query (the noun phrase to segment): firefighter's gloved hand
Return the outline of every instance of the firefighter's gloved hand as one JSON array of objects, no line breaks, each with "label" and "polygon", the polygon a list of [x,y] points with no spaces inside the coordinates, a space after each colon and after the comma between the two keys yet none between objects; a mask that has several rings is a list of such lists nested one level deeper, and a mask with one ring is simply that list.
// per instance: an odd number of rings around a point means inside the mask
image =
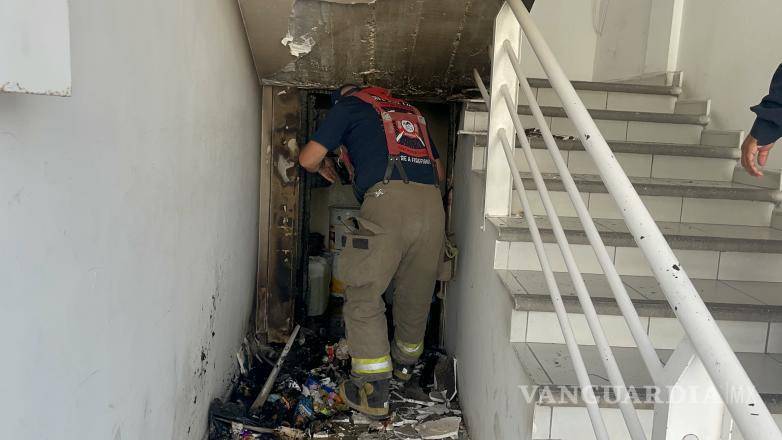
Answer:
[{"label": "firefighter's gloved hand", "polygon": [[331,183],[333,183],[339,179],[339,178],[333,159],[326,157],[322,162],[320,168],[318,169],[318,173]]}]

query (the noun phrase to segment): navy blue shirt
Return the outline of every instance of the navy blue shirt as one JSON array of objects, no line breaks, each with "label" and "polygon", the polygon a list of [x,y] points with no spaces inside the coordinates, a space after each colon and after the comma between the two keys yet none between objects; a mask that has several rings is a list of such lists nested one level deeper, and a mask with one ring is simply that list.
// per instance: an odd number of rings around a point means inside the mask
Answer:
[{"label": "navy blue shirt", "polygon": [[[340,99],[331,109],[316,131],[312,139],[326,147],[329,151],[333,151],[342,145],[346,146],[355,174],[354,185],[359,201],[370,187],[383,180],[388,162],[388,151],[385,134],[380,116],[371,105],[355,97],[346,96]],[[419,163],[403,162],[404,171],[410,181],[426,184],[435,184],[433,165],[427,157]],[[440,157],[429,135],[433,157]],[[391,180],[403,180],[395,168]]]},{"label": "navy blue shirt", "polygon": [[762,146],[771,144],[777,141],[782,135],[782,64],[777,69],[772,79],[768,95],[760,103],[750,109],[757,114],[756,120],[751,130],[750,134],[758,140],[758,144]]}]

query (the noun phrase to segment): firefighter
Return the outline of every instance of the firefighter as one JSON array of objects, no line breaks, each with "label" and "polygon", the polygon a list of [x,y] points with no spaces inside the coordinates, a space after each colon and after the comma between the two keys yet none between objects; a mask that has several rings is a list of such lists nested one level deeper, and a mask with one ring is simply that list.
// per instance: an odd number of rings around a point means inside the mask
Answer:
[{"label": "firefighter", "polygon": [[[393,97],[388,90],[375,87],[363,88],[347,84],[332,95],[334,105],[310,141],[301,151],[299,161],[304,168],[333,182],[337,179],[334,162],[325,156],[343,146],[352,168],[354,190],[361,204],[360,214],[354,223],[355,230],[346,235],[340,260],[338,277],[346,284],[344,314],[348,345],[351,356],[351,378],[340,385],[340,394],[350,407],[372,418],[381,419],[388,416],[389,383],[392,376],[402,381],[409,381],[413,367],[422,353],[424,336],[444,240],[444,210],[438,185],[444,174],[438,153],[429,136],[425,120],[417,109],[404,101]],[[389,342],[382,294],[393,280],[395,288],[393,304],[394,338]]]}]

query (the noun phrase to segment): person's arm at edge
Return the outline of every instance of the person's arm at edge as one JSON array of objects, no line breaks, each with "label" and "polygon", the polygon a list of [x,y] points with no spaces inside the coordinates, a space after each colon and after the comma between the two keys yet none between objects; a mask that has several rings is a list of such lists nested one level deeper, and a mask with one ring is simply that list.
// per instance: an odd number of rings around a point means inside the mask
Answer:
[{"label": "person's arm at edge", "polygon": [[758,115],[749,134],[742,144],[741,164],[749,174],[758,177],[764,176],[760,166],[765,166],[771,149],[776,141],[782,136],[782,65],[780,65],[772,78],[768,94],[757,106],[753,106],[751,110]]},{"label": "person's arm at edge", "polygon": [[439,185],[440,184],[442,184],[445,180],[446,176],[445,175],[445,167],[441,160],[442,159],[437,158],[436,160],[435,158],[435,166]]},{"label": "person's arm at edge", "polygon": [[325,156],[329,150],[317,141],[309,141],[301,151],[299,157],[299,162],[301,166],[311,173],[318,173],[333,184],[338,178],[333,162]]},{"label": "person's arm at edge", "polygon": [[298,162],[308,171],[314,173],[320,173],[324,178],[333,183],[338,180],[338,175],[333,160],[326,157],[328,152],[336,150],[343,142],[343,137],[348,128],[350,121],[346,108],[340,103],[336,103],[328,113],[311,139],[300,152]]},{"label": "person's arm at edge", "polygon": [[440,157],[439,152],[430,133],[427,133],[431,149],[432,155],[435,160],[435,169],[437,177],[437,181],[438,185],[443,183],[446,179],[446,174],[445,167]]}]

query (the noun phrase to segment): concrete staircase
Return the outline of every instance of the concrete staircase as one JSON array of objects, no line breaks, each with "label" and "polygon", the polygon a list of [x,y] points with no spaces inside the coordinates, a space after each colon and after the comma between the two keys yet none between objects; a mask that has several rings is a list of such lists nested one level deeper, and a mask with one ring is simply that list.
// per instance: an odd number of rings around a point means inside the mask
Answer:
[{"label": "concrete staircase", "polygon": [[[782,201],[780,172],[768,171],[763,179],[750,178],[737,164],[743,131],[708,131],[710,101],[679,101],[682,87],[679,74],[665,84],[574,82],[574,86],[685,268],[735,351],[774,413],[781,413],[782,379],[782,216],[776,206]],[[489,218],[486,226],[496,230],[494,267],[512,299],[511,342],[532,383],[560,387],[577,383],[532,243],[524,215],[542,216],[545,212],[519,147],[515,155],[532,202],[532,213],[522,213],[515,199],[511,217]],[[530,81],[570,169],[656,349],[665,362],[684,334],[587,154],[554,94],[546,80]],[[606,332],[628,385],[651,386],[651,381],[578,219],[541,139],[531,132],[531,143],[551,194]],[[536,218],[594,385],[608,385],[602,365],[546,217]],[[579,404],[563,405],[541,394],[536,410],[534,439],[580,440],[594,438],[585,408]],[[485,104],[479,100],[465,101],[459,135],[470,139],[473,146],[472,170],[481,176],[484,172],[488,119]],[[613,438],[629,438],[618,409],[606,402],[601,404]],[[518,110],[525,128],[537,128],[526,103],[522,100]],[[642,423],[651,432],[653,408],[640,406]],[[726,418],[726,438],[742,438],[738,432],[728,437],[730,419]]]}]

